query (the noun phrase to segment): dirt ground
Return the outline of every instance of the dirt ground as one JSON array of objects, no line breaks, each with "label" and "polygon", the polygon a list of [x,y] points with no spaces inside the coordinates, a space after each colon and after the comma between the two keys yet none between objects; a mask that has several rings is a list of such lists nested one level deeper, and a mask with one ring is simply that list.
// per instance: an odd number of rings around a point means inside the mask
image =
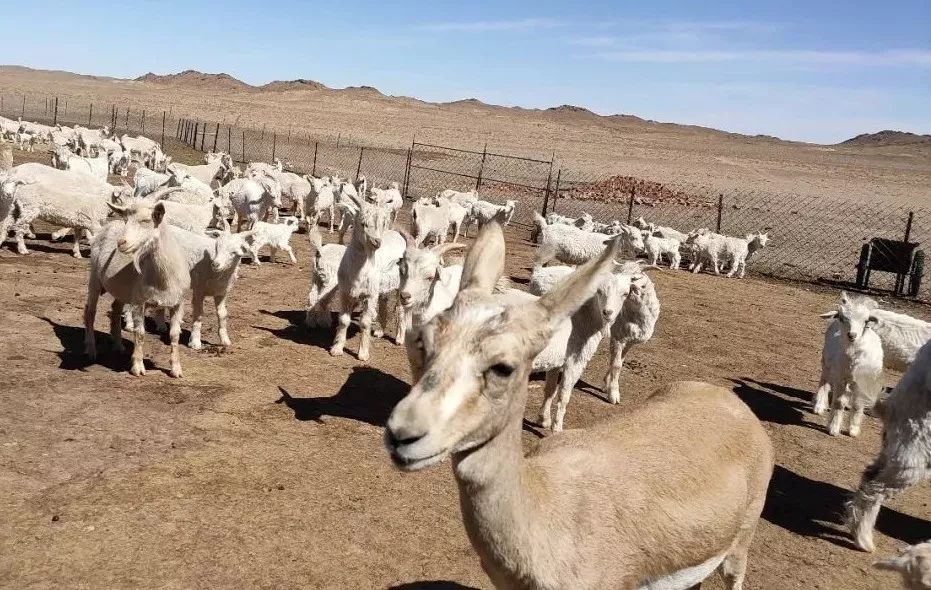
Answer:
[{"label": "dirt ground", "polygon": [[[109,355],[105,296],[97,313],[100,362],[88,365],[81,356],[87,261],[70,258],[70,244],[49,244],[47,228],[41,228],[28,256],[15,255],[9,241],[0,252],[0,540],[0,588],[490,588],[462,529],[455,486],[448,463],[418,474],[400,474],[382,448],[382,427],[393,406],[408,391],[410,375],[403,351],[386,340],[376,342],[370,364],[326,354],[333,332],[302,327],[309,271],[306,236],[294,236],[298,265],[278,263],[244,267],[229,304],[233,347],[183,351],[184,379],[167,377],[168,347],[150,332],[146,344],[148,376],[133,379],[127,372],[128,356]],[[868,417],[860,439],[828,437],[822,419],[809,413],[809,400],[817,381],[823,324],[815,315],[832,307],[837,293],[754,279],[737,280],[663,270],[651,271],[663,306],[656,336],[631,354],[624,372],[622,406],[640,403],[656,386],[677,379],[704,379],[733,389],[763,421],[776,446],[778,463],[751,556],[748,589],[818,588],[855,590],[897,587],[895,577],[871,569],[874,556],[855,551],[839,524],[843,503],[879,446],[879,422]],[[924,489],[912,489],[884,508],[878,522],[878,555],[931,537],[931,513]],[[619,409],[606,403],[599,386],[607,365],[603,350],[591,363],[570,404],[566,427],[584,427]],[[511,230],[508,237],[510,275],[518,285],[528,279],[532,248],[524,231]],[[543,382],[533,380],[526,418],[535,423]],[[217,343],[214,317],[205,321],[205,343]],[[537,428],[527,427],[524,440],[528,448],[542,435]],[[927,306],[908,310],[927,319]],[[723,588],[716,577],[705,588]]]},{"label": "dirt ground", "polygon": [[95,103],[98,116],[114,106],[132,109],[134,118],[145,108],[151,114],[171,109],[172,115],[249,128],[313,137],[373,146],[406,149],[415,135],[418,141],[481,151],[486,142],[491,151],[548,160],[555,150],[557,166],[564,168],[564,179],[590,179],[623,174],[708,193],[735,191],[781,195],[785,194],[924,207],[931,205],[931,144],[878,146],[818,145],[726,133],[706,128],[648,121],[630,115],[601,117],[582,109],[569,107],[544,110],[499,107],[472,100],[441,104],[424,102],[409,97],[388,97],[371,88],[332,89],[316,87],[293,90],[260,90],[227,78],[194,74],[166,83],[125,80],[4,66],[0,68],[0,92],[7,100],[4,113],[11,116],[25,93],[30,99],[30,108],[42,111],[45,98],[58,96],[63,110],[67,101],[68,117],[87,112],[89,103]]}]

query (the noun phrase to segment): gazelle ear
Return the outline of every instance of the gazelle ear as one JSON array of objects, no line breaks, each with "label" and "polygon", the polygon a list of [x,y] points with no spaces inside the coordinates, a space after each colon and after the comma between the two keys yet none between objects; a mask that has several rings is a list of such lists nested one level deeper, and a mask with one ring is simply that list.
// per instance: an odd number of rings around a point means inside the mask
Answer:
[{"label": "gazelle ear", "polygon": [[554,289],[544,295],[536,302],[536,306],[543,308],[547,316],[549,325],[554,326],[577,311],[596,292],[603,273],[610,272],[614,265],[614,260],[619,250],[619,242],[615,240],[610,242],[599,257],[581,266],[557,284]]},{"label": "gazelle ear", "polygon": [[464,262],[460,287],[460,292],[469,289],[475,289],[487,293],[491,292],[504,270],[505,244],[503,233],[500,225],[494,221],[485,225],[479,233]]}]

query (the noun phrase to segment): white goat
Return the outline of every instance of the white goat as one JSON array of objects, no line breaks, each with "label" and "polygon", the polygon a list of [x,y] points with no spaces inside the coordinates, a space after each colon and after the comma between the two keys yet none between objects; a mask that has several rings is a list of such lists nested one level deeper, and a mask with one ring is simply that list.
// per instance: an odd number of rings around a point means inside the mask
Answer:
[{"label": "white goat", "polygon": [[842,292],[839,306],[836,311],[821,314],[821,318],[832,319],[825,332],[822,359],[821,382],[814,398],[814,413],[821,414],[827,409],[829,396],[832,411],[828,428],[829,433],[834,437],[840,434],[845,408],[852,405],[853,413],[850,418],[849,431],[851,437],[859,436],[864,410],[875,404],[881,392],[883,381],[883,351],[880,339],[872,328],[871,314],[876,307],[875,301],[865,297],[852,297]]},{"label": "white goat", "polygon": [[318,327],[330,327],[332,323],[331,311],[335,311],[333,293],[338,284],[338,270],[347,248],[342,244],[322,244],[318,228],[311,226],[308,231],[311,245],[311,267],[310,288],[308,296],[308,308],[305,319],[305,323],[309,328]]},{"label": "white goat", "polygon": [[[202,233],[209,228],[218,228],[222,230],[229,230],[227,219],[229,211],[220,199],[214,199],[207,203],[200,205],[195,205],[173,201],[167,198],[163,201],[165,216],[165,221],[172,225],[194,233]],[[177,187],[169,187],[154,194],[158,196],[164,195],[169,196],[173,189],[177,191]],[[151,201],[157,200],[150,197]]]},{"label": "white goat", "polygon": [[308,224],[312,226],[317,225],[323,212],[327,212],[329,217],[329,232],[333,233],[335,218],[335,203],[336,197],[334,184],[325,179],[308,176],[304,177],[312,187],[305,200],[304,210]]},{"label": "white goat", "polygon": [[291,262],[296,263],[297,261],[290,243],[290,238],[299,226],[297,218],[289,217],[281,219],[282,223],[269,223],[257,220],[251,227],[254,238],[252,250],[252,259],[256,265],[260,265],[259,254],[262,247],[268,245],[270,249],[269,261],[274,264],[278,250],[286,252]]},{"label": "white goat", "polygon": [[906,547],[900,551],[896,557],[878,561],[873,564],[877,569],[899,572],[905,590],[931,590],[931,540],[926,542]]},{"label": "white goat", "polygon": [[250,228],[256,221],[264,221],[270,217],[274,222],[277,217],[278,208],[282,206],[280,184],[273,177],[263,174],[255,174],[252,178],[235,179],[230,183],[234,189],[227,193],[221,191],[221,195],[227,196],[236,213],[237,231],[241,230],[244,224]]},{"label": "white goat", "polygon": [[422,248],[417,245],[415,239],[405,233],[407,247],[399,264],[400,284],[398,291],[398,328],[395,340],[397,344],[404,344],[406,333],[428,321],[435,315],[451,306],[458,289],[462,269],[461,265],[444,265],[443,256],[452,251],[464,247],[464,244],[441,244],[428,248]]},{"label": "white goat", "polygon": [[730,262],[730,269],[726,276],[733,277],[736,273],[739,279],[744,277],[746,266],[746,262],[753,254],[767,245],[769,236],[765,233],[758,232],[745,235],[745,239],[711,233],[695,235],[690,234],[687,240],[694,248],[696,263],[693,268],[694,273],[700,272],[704,264],[709,264],[716,274],[720,274],[721,264]]},{"label": "white goat", "polygon": [[414,238],[414,244],[418,247],[431,238],[438,244],[444,243],[450,226],[450,208],[452,204],[447,200],[443,199],[438,202],[432,199],[422,198],[413,204],[411,212],[411,232]]},{"label": "white goat", "polygon": [[662,256],[668,256],[670,263],[670,269],[678,269],[681,262],[680,245],[680,241],[674,238],[664,238],[657,235],[649,235],[643,239],[645,255],[652,265],[656,266],[659,262]]},{"label": "white goat", "polygon": [[24,163],[12,169],[8,177],[9,182],[0,185],[0,213],[6,210],[6,215],[0,218],[0,238],[5,239],[11,223],[13,210],[17,209],[19,213],[13,228],[19,254],[29,254],[23,239],[30,231],[30,227],[34,220],[40,219],[56,226],[74,229],[75,240],[72,252],[75,258],[81,258],[79,240],[84,235],[90,239],[106,221],[109,213],[108,204],[112,198],[129,198],[129,190],[113,186],[86,173],[58,170],[39,163]]},{"label": "white goat", "polygon": [[68,170],[88,174],[104,182],[108,179],[109,171],[109,157],[105,151],[100,151],[96,157],[84,157],[72,153],[66,148],[56,148],[53,152],[52,162],[59,170]]},{"label": "white goat", "polygon": [[537,257],[536,263],[542,265],[554,259],[562,263],[574,265],[582,264],[598,256],[604,248],[605,244],[610,240],[615,240],[619,241],[622,251],[633,251],[638,252],[643,249],[643,238],[639,231],[634,228],[627,226],[624,231],[616,236],[612,236],[585,231],[575,227],[562,224],[547,224],[544,218],[538,213],[534,211],[534,216],[540,240],[540,246]]},{"label": "white goat", "polygon": [[654,392],[646,402],[589,429],[550,437],[526,454],[521,439],[531,361],[545,348],[554,330],[590,298],[613,263],[611,252],[573,273],[557,289],[530,304],[503,306],[492,290],[504,268],[504,239],[498,224],[487,224],[465,261],[460,290],[452,307],[421,327],[408,348],[414,386],[394,408],[385,426],[385,444],[394,464],[406,471],[421,470],[451,457],[465,530],[495,588],[567,588],[682,589],[696,586],[719,568],[729,589],[742,588],[749,549],[764,504],[773,466],[773,447],[760,421],[730,390],[701,383],[676,383]]},{"label": "white goat", "polygon": [[[386,229],[389,212],[380,206],[361,200],[355,203],[358,209],[353,223],[352,238],[340,263],[338,274],[338,286],[331,294],[339,311],[339,322],[330,354],[336,356],[343,355],[351,313],[358,307],[363,308],[360,319],[361,337],[358,355],[359,360],[366,361],[369,357],[372,323],[380,306],[385,306],[383,297],[392,289],[396,289],[400,281],[397,265],[405,250],[405,240],[398,232]],[[381,327],[385,326],[385,314],[383,309]]]},{"label": "white goat", "polygon": [[927,480],[931,475],[931,343],[927,343],[919,351],[914,361],[899,381],[890,395],[878,404],[875,411],[883,423],[882,446],[876,459],[864,470],[859,488],[847,508],[848,523],[857,547],[869,552],[874,551],[873,530],[882,503],[900,491]]},{"label": "white goat", "polygon": [[370,192],[371,201],[379,205],[388,212],[388,216],[386,220],[386,229],[390,229],[393,225],[396,219],[398,212],[403,207],[403,198],[399,189],[398,183],[394,182],[386,189],[372,188]]},{"label": "white goat", "polygon": [[879,337],[882,344],[885,367],[903,373],[913,361],[921,347],[931,339],[931,323],[903,314],[880,309],[874,309],[871,314],[872,328]]},{"label": "white goat", "polygon": [[110,332],[116,352],[122,352],[121,317],[124,304],[132,305],[134,317],[134,343],[130,373],[137,376],[146,374],[143,359],[144,324],[143,319],[146,305],[168,308],[170,313],[171,375],[176,378],[182,376],[179,347],[184,293],[191,283],[190,270],[183,251],[175,242],[170,224],[164,222],[164,202],[137,201],[126,208],[110,205],[122,219],[112,221],[106,225],[92,244],[87,300],[84,311],[85,337],[85,354],[91,359],[97,358],[94,325],[98,299],[105,291],[113,295],[110,323]]},{"label": "white goat", "polygon": [[471,221],[476,224],[479,230],[487,223],[494,219],[503,225],[507,225],[513,216],[516,206],[516,201],[508,200],[504,205],[500,205],[483,200],[479,200],[472,203],[471,214]]}]

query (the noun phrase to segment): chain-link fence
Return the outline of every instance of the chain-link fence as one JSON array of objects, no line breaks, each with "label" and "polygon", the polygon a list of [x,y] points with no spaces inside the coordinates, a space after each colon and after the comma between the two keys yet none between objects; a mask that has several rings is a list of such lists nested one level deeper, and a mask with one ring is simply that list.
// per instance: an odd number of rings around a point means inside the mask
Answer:
[{"label": "chain-link fence", "polygon": [[[739,237],[753,231],[767,231],[770,238],[768,246],[755,254],[748,265],[749,271],[778,278],[852,286],[859,272],[861,282],[867,265],[877,270],[900,254],[901,241],[926,246],[931,238],[931,211],[920,207],[904,207],[878,202],[853,202],[757,190],[717,190],[710,186],[678,186],[626,176],[594,178],[581,175],[554,160],[510,156],[485,149],[481,151],[417,142],[395,148],[359,145],[359,138],[341,134],[325,137],[265,128],[260,130],[195,120],[170,111],[133,110],[119,105],[67,102],[54,98],[0,94],[0,115],[51,124],[109,126],[117,133],[144,134],[159,141],[176,160],[191,162],[202,160],[202,151],[228,151],[238,163],[281,160],[287,170],[316,176],[331,175],[354,179],[363,174],[374,186],[398,182],[407,199],[431,196],[444,189],[478,190],[483,198],[494,202],[517,201],[515,224],[531,230],[534,211],[577,217],[586,213],[605,223],[615,220],[630,223],[640,219],[686,232],[703,227]],[[906,292],[920,280],[924,254],[912,254],[905,267],[896,268],[900,277],[917,280],[901,286],[894,273],[878,272],[870,275],[870,287],[889,290],[899,286]],[[931,302],[931,285],[925,280],[916,293],[919,300]]]}]

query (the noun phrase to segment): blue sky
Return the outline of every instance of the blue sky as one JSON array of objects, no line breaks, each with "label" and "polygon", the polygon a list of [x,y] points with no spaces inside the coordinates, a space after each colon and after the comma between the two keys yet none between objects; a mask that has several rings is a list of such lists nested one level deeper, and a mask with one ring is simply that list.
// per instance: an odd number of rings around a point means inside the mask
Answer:
[{"label": "blue sky", "polygon": [[3,63],[131,78],[149,71],[168,73],[186,69],[228,73],[253,84],[278,79],[311,78],[334,87],[367,84],[388,93],[438,101],[475,97],[495,104],[546,107],[567,103],[587,107],[601,114],[625,113],[662,121],[705,125],[736,132],[773,134],[787,139],[832,143],[859,133],[891,128],[931,134],[931,0],[846,1],[677,1],[623,2],[487,1],[382,2],[378,0],[227,2],[125,0],[121,2],[5,2],[4,17],[30,23],[30,27],[4,27]]}]

